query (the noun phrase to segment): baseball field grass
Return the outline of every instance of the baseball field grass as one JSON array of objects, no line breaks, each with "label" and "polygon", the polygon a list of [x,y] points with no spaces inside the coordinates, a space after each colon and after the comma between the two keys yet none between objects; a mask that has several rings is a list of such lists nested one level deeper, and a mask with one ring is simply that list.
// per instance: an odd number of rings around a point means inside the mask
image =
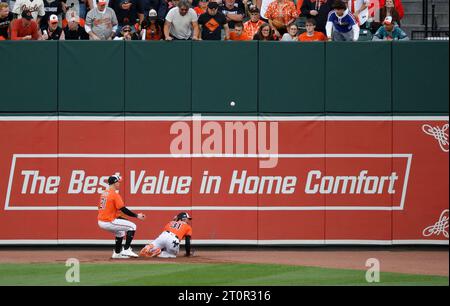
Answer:
[{"label": "baseball field grass", "polygon": [[80,283],[67,283],[65,277],[68,268],[64,263],[54,264],[0,264],[0,285],[67,285],[71,286],[78,285],[90,286],[95,285],[122,285],[207,286],[268,286],[333,285],[426,285],[433,286],[438,285],[449,286],[449,278],[444,276],[415,275],[381,272],[379,283],[367,283],[365,279],[365,271],[282,265],[266,264],[167,264],[125,264],[121,263],[105,264],[82,263],[80,267]]}]

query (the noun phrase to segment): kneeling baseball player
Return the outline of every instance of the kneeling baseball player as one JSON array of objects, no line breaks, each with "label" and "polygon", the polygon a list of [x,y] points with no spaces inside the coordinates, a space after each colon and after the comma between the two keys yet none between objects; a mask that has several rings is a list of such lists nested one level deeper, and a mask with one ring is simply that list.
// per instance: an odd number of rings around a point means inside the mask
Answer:
[{"label": "kneeling baseball player", "polygon": [[149,257],[170,258],[175,258],[179,252],[180,241],[185,240],[185,246],[186,252],[185,256],[191,256],[191,244],[192,228],[190,224],[189,225],[191,218],[187,212],[181,212],[170,222],[166,225],[163,232],[154,241],[147,245],[141,250],[139,255],[142,257]]},{"label": "kneeling baseball player", "polygon": [[[124,259],[132,257],[140,257],[135,253],[133,252],[130,246],[135,234],[137,226],[132,222],[120,217],[121,213],[122,213],[128,216],[137,218],[141,220],[145,220],[145,215],[141,213],[135,213],[126,208],[120,195],[115,191],[119,190],[121,179],[118,175],[113,175],[108,178],[108,182],[109,186],[108,190],[103,193],[100,198],[100,202],[98,208],[98,224],[100,228],[115,234],[115,249],[112,255],[112,259]],[[122,241],[126,235],[126,240],[124,248],[122,248]]]}]

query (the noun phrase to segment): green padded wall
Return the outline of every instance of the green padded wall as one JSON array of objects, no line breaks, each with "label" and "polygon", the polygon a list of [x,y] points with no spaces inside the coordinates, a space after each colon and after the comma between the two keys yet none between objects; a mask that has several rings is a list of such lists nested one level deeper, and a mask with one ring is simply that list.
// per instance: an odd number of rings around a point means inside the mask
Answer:
[{"label": "green padded wall", "polygon": [[58,44],[50,42],[10,41],[2,41],[0,44],[0,83],[2,87],[0,97],[0,112],[52,112],[57,111],[57,103],[58,77],[57,73],[58,59]]},{"label": "green padded wall", "polygon": [[[212,41],[192,42],[93,42],[89,41],[33,42],[1,41],[0,45],[2,73],[0,79],[2,90],[0,97],[0,113],[73,112],[82,114],[115,112],[176,113],[290,113],[294,114],[337,113],[345,114],[408,113],[448,113],[448,42],[411,41],[407,42],[311,43],[219,42]],[[230,105],[231,100],[235,102],[235,106]]]},{"label": "green padded wall", "polygon": [[[240,42],[203,41],[192,43],[192,111],[201,113],[204,112],[257,112],[257,107],[258,55],[258,45],[256,41]],[[236,103],[234,107],[229,104],[233,101]]]},{"label": "green padded wall", "polygon": [[60,44],[59,53],[59,111],[90,112],[119,112],[124,111],[124,83],[125,77],[132,77],[125,74],[124,53],[124,42],[120,41],[98,41],[94,42],[86,41],[68,41]]},{"label": "green padded wall", "polygon": [[132,41],[126,43],[125,56],[126,65],[125,96],[125,110],[132,112],[189,112],[191,109],[191,44],[186,42],[178,41],[167,42],[163,41],[154,42],[142,41]]},{"label": "green padded wall", "polygon": [[449,89],[448,85],[449,77],[449,42],[408,41],[410,42],[397,42],[392,45],[393,49],[392,65],[393,71],[393,99],[395,112],[449,112]]},{"label": "green padded wall", "polygon": [[290,43],[268,42],[260,42],[259,47],[259,112],[323,112],[325,100],[325,79],[324,75],[325,67],[325,44],[320,42],[316,43]]},{"label": "green padded wall", "polygon": [[392,103],[391,92],[392,88],[391,75],[391,43],[387,42],[359,42],[355,43],[341,42],[326,43],[326,70],[325,74],[326,82],[326,93],[325,110],[328,112],[392,112]]}]

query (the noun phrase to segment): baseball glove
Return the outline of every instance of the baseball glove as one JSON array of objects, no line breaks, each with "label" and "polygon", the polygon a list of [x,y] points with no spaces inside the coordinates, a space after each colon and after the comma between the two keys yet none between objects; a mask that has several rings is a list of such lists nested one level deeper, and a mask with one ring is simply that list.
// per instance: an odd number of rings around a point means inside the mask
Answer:
[{"label": "baseball glove", "polygon": [[285,25],[283,20],[281,19],[273,19],[272,22],[272,24],[277,30],[286,29],[286,25]]}]

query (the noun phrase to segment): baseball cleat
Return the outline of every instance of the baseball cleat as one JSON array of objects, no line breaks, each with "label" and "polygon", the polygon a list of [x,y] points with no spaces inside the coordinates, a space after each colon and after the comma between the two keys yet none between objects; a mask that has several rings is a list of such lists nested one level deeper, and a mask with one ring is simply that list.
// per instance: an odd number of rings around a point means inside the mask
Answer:
[{"label": "baseball cleat", "polygon": [[127,249],[122,249],[122,252],[120,254],[130,257],[134,257],[135,258],[139,257],[139,255],[133,252],[131,247]]},{"label": "baseball cleat", "polygon": [[148,257],[154,257],[158,256],[161,252],[161,249],[159,248],[155,248],[151,250],[150,251],[150,256]]},{"label": "baseball cleat", "polygon": [[115,252],[114,250],[111,258],[114,259],[129,259],[130,257],[121,253],[115,253]]}]

